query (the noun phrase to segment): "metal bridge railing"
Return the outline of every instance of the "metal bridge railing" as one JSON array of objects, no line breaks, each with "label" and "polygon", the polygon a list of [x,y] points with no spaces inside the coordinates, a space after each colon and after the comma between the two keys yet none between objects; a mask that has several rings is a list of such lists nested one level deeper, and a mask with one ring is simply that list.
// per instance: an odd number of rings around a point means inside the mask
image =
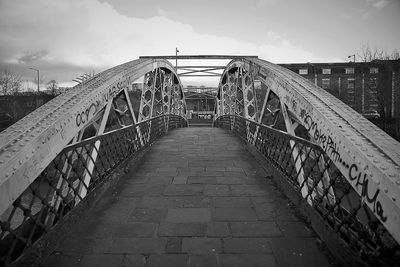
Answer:
[{"label": "metal bridge railing", "polygon": [[104,181],[122,163],[136,153],[146,147],[158,138],[166,134],[168,130],[187,126],[186,120],[180,116],[172,115],[162,115],[122,129],[112,131],[100,136],[94,137],[73,145],[68,146],[60,152],[57,156],[32,184],[20,195],[0,217],[0,266],[8,265],[13,262],[28,248],[44,234],[50,230],[54,225],[83,199],[89,192],[93,191],[96,186]]},{"label": "metal bridge railing", "polygon": [[383,259],[392,259],[395,254],[399,252],[399,246],[396,242],[343,176],[326,154],[319,146],[306,140],[292,136],[284,132],[254,122],[239,116],[231,115],[224,115],[216,119],[214,126],[231,130],[236,135],[248,143],[252,144],[260,152],[277,168],[294,188],[320,216],[341,239],[364,260],[374,263]]}]

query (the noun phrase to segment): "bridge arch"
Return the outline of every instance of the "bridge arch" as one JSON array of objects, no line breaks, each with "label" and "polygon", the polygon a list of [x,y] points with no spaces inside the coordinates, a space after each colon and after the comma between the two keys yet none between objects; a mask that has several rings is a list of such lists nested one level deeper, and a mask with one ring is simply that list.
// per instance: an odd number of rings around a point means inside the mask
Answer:
[{"label": "bridge arch", "polygon": [[[125,63],[102,72],[76,86],[69,91],[53,99],[2,132],[0,134],[0,215],[4,212],[38,176],[60,152],[67,145],[81,141],[86,129],[94,126],[95,135],[103,134],[111,112],[115,113],[120,128],[163,114],[172,114],[184,116],[186,112],[185,101],[181,83],[175,69],[167,60],[159,59],[139,59]],[[134,81],[145,75],[139,112],[136,117],[129,98],[128,91]],[[150,99],[145,98],[150,93]]]},{"label": "bridge arch", "polygon": [[[288,179],[295,190],[299,191],[308,204],[324,218],[324,222],[335,228],[336,235],[347,239],[357,252],[367,251],[378,256],[384,255],[386,248],[398,247],[400,239],[400,212],[399,208],[400,184],[400,144],[343,103],[319,87],[288,70],[254,57],[234,57],[223,72],[218,88],[215,126],[227,126],[264,154],[273,153],[272,162]],[[126,159],[171,129],[186,126],[186,103],[181,83],[175,68],[166,60],[154,58],[141,58],[104,71],[44,105],[0,134],[0,246],[6,250],[0,250],[0,265],[10,263],[86,196],[98,184],[104,181]],[[138,113],[135,114],[127,91],[131,84],[140,77],[144,77]],[[344,197],[356,198],[358,207],[343,206]],[[398,242],[393,246],[385,246],[393,240]],[[46,186],[45,191],[39,185],[43,182]],[[337,189],[343,183],[346,187]]]},{"label": "bridge arch", "polygon": [[[296,129],[302,128],[302,133],[300,137],[306,138],[317,145],[325,152],[326,158],[331,161],[361,198],[361,202],[365,203],[396,240],[400,242],[400,202],[398,198],[400,191],[400,143],[395,140],[341,101],[309,81],[289,70],[261,59],[245,58],[233,60],[228,64],[221,77],[218,90],[218,104],[216,110],[216,116],[233,115],[247,118],[247,141],[254,143],[258,137],[258,126],[251,132],[249,122],[275,126],[277,114],[281,114],[284,120],[285,131],[290,135],[295,137],[300,135]],[[302,158],[302,151],[291,142],[292,156],[296,163],[296,169],[300,174],[297,181],[300,185],[304,183],[304,174]],[[312,206],[312,195],[304,185],[301,193]],[[323,183],[334,197],[334,193],[330,186],[329,174]],[[265,90],[255,90],[255,81],[259,81]],[[273,120],[265,120],[269,116]],[[324,157],[319,160],[324,161]]]}]

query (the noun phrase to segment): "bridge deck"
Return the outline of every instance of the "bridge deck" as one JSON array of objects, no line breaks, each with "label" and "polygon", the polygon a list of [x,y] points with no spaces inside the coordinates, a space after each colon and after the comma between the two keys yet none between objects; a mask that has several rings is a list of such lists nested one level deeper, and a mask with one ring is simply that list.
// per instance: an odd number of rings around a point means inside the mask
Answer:
[{"label": "bridge deck", "polygon": [[135,169],[131,169],[120,181],[116,188],[107,192],[104,197],[72,230],[68,239],[64,240],[53,255],[47,259],[46,266],[190,266],[329,266],[326,256],[317,248],[315,234],[295,216],[287,201],[274,186],[268,175],[245,149],[238,139],[221,129],[211,128],[186,128],[172,131],[153,145]]}]

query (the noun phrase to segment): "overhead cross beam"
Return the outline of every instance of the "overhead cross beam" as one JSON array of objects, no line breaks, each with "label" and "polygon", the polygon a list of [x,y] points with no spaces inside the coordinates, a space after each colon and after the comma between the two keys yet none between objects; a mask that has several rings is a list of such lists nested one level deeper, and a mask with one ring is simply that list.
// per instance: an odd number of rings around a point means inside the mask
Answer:
[{"label": "overhead cross beam", "polygon": [[170,56],[141,56],[138,58],[143,59],[209,59],[228,60],[234,59],[249,58],[255,59],[259,57],[258,56],[246,55],[241,56],[235,55],[181,55],[177,56],[173,55],[168,55]]}]

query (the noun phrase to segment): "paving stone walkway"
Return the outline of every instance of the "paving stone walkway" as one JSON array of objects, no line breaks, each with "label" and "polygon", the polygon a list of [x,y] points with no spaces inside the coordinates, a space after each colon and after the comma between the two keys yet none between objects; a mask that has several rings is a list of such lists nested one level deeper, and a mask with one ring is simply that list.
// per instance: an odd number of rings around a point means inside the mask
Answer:
[{"label": "paving stone walkway", "polygon": [[116,188],[107,192],[100,202],[74,227],[69,236],[47,260],[45,266],[169,266],[173,267],[186,266],[317,266],[329,266],[326,256],[317,248],[315,234],[293,214],[286,200],[272,184],[268,175],[245,149],[238,139],[222,129],[214,128],[186,128],[172,131],[153,145],[136,168],[127,173],[120,181]]}]

